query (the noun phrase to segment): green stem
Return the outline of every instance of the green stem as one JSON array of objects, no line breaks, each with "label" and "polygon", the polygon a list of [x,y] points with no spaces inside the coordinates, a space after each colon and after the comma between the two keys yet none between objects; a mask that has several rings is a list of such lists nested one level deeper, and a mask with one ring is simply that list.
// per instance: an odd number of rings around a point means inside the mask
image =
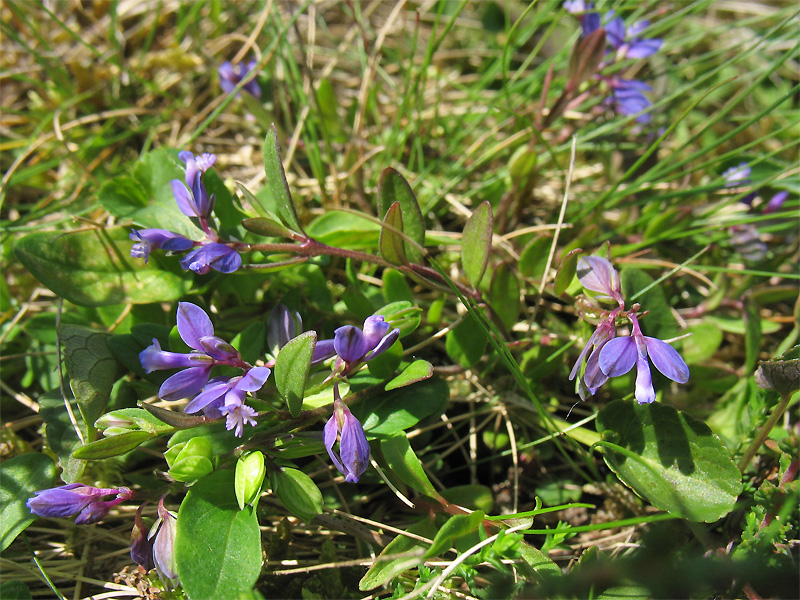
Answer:
[{"label": "green stem", "polygon": [[738,467],[741,472],[744,472],[758,451],[761,445],[765,442],[773,428],[786,411],[792,395],[790,392],[781,396],[781,400],[775,408],[767,422],[761,428],[756,438],[751,444],[740,461]]}]

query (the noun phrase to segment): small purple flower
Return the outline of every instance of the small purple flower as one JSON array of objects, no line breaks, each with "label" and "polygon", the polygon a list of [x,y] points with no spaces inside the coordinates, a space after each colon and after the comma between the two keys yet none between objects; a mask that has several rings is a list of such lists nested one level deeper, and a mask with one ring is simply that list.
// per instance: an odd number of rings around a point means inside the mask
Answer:
[{"label": "small purple flower", "polygon": [[341,327],[335,330],[333,344],[336,352],[347,364],[352,364],[362,360],[368,361],[388,349],[399,337],[400,330],[396,328],[390,331],[390,326],[381,315],[372,315],[365,320],[363,330],[351,325]]},{"label": "small purple flower", "polygon": [[594,395],[599,388],[608,380],[608,376],[603,373],[599,366],[599,355],[605,345],[616,336],[616,316],[620,309],[614,309],[604,320],[600,322],[576,361],[569,376],[569,380],[573,380],[577,375],[584,360],[588,356],[584,373],[579,382],[578,391],[582,399],[586,400],[588,396]]},{"label": "small purple flower", "polygon": [[206,274],[212,269],[222,273],[230,273],[234,272],[240,268],[242,264],[242,259],[238,252],[231,247],[225,244],[215,242],[211,242],[198,247],[187,254],[180,260],[181,267],[185,270],[190,270],[200,274]]},{"label": "small purple flower", "polygon": [[257,412],[245,404],[246,393],[258,391],[263,387],[271,372],[268,367],[255,367],[250,369],[244,375],[230,378],[226,377],[217,377],[208,382],[204,390],[200,393],[185,407],[184,412],[193,413],[202,410],[209,418],[227,417],[226,427],[228,430],[235,429],[235,435],[241,438],[243,431],[243,424],[248,423],[255,426],[255,421],[252,417],[256,416]]},{"label": "small purple flower", "polygon": [[[333,414],[324,427],[323,436],[324,445],[332,461],[336,467],[345,477],[345,481],[353,483],[357,482],[366,469],[369,463],[370,449],[361,423],[355,418],[339,396],[338,384],[334,384],[334,409]],[[333,449],[338,439],[339,444],[338,453]]]},{"label": "small purple flower", "polygon": [[282,304],[278,304],[272,309],[268,318],[267,327],[267,343],[269,351],[273,356],[277,356],[279,350],[298,334],[297,332],[302,331],[303,323],[301,315],[296,311],[291,310]]},{"label": "small purple flower", "polygon": [[192,186],[198,173],[202,174],[212,167],[217,159],[216,155],[209,153],[205,153],[195,156],[191,151],[182,151],[177,154],[179,158],[185,165],[185,182],[188,187]]},{"label": "small purple flower", "polygon": [[751,169],[747,162],[742,162],[738,165],[730,168],[723,172],[722,177],[725,182],[725,187],[737,187],[750,184]]},{"label": "small purple flower", "polygon": [[208,219],[214,207],[215,201],[215,195],[209,196],[204,185],[201,177],[202,173],[197,169],[190,185],[191,189],[183,182],[177,179],[171,180],[170,184],[174,197],[179,208],[183,214],[191,218],[197,218],[203,220]]},{"label": "small purple flower", "polygon": [[[246,77],[257,67],[257,61],[251,61],[246,64],[240,63],[234,66],[230,62],[226,61],[220,65],[218,70],[220,81],[220,85],[225,93],[230,94],[241,81]],[[246,84],[242,88],[256,98],[260,99],[261,95],[261,90],[255,78],[253,78]]]},{"label": "small purple flower", "polygon": [[152,554],[155,567],[161,579],[170,589],[174,589],[179,583],[175,550],[175,543],[177,516],[174,512],[166,510],[162,497],[158,504],[158,518],[151,529],[148,537],[152,542],[153,549]]},{"label": "small purple flower", "polygon": [[577,274],[580,282],[584,288],[598,293],[597,298],[616,301],[621,307],[625,304],[622,296],[620,279],[617,271],[607,259],[597,256],[580,257],[577,267]]},{"label": "small purple flower", "polygon": [[646,110],[651,107],[651,102],[643,93],[652,89],[650,85],[636,80],[628,80],[616,77],[609,81],[612,91],[611,99],[615,106],[618,112],[624,115],[638,115],[635,120],[641,123],[649,123],[652,118],[649,113],[639,114]]},{"label": "small purple flower", "polygon": [[605,27],[608,42],[617,52],[618,58],[646,58],[656,53],[662,46],[663,40],[658,38],[648,39],[639,38],[639,34],[649,26],[649,21],[645,20],[634,24],[626,29],[624,22],[620,17],[613,18],[613,10],[606,15],[609,20]]},{"label": "small purple flower", "polygon": [[150,528],[148,528],[141,516],[142,511],[145,505],[143,503],[137,510],[135,514],[135,522],[131,534],[130,553],[132,560],[148,571],[153,568],[152,545],[148,538]]},{"label": "small purple flower", "polygon": [[130,257],[137,258],[144,258],[144,262],[147,263],[152,249],[161,249],[172,252],[178,252],[190,249],[195,242],[179,234],[162,229],[143,229],[141,230],[134,230],[129,234],[129,238],[135,242],[131,250]]},{"label": "small purple flower", "polygon": [[768,201],[763,210],[763,214],[769,214],[778,211],[788,197],[788,191],[782,191],[777,193]]},{"label": "small purple flower", "polygon": [[[29,499],[26,503],[31,512],[39,516],[54,518],[76,516],[75,524],[90,524],[99,521],[106,516],[112,507],[132,497],[132,492],[128,487],[110,488],[97,488],[79,483],[73,483],[66,485],[35,492],[35,496]],[[115,496],[113,500],[103,501],[106,496]]]},{"label": "small purple flower", "polygon": [[632,335],[625,337],[619,337],[608,341],[599,353],[599,367],[607,377],[614,377],[626,374],[636,365],[637,369],[635,392],[636,399],[640,404],[651,403],[655,400],[655,393],[652,383],[652,378],[647,356],[658,370],[668,378],[679,383],[687,383],[689,376],[689,369],[680,355],[673,347],[659,339],[642,335],[635,312],[628,315],[632,325]]},{"label": "small purple flower", "polygon": [[212,367],[216,364],[225,364],[239,367],[242,361],[238,352],[229,344],[214,334],[214,329],[210,319],[203,309],[191,303],[180,301],[177,312],[177,326],[180,337],[193,351],[189,354],[175,353],[161,350],[158,340],[154,339],[153,344],[141,352],[139,356],[142,366],[147,373],[157,370],[180,368],[184,369],[166,379],[160,387],[159,396],[166,400],[176,400],[197,395],[208,382]]}]

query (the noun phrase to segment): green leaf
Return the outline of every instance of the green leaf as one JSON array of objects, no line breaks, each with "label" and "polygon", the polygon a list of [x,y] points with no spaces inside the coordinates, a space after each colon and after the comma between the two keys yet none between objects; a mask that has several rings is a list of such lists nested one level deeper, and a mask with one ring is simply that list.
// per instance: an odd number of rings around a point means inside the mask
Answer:
[{"label": "green leaf", "polygon": [[316,240],[322,243],[339,248],[359,250],[371,250],[378,247],[381,225],[370,219],[365,218],[357,214],[342,211],[330,210],[312,221],[307,230],[308,234]]},{"label": "green leaf", "polygon": [[310,477],[301,471],[293,468],[281,468],[270,473],[270,483],[273,491],[290,512],[309,522],[317,515],[322,513],[323,503],[322,493]]},{"label": "green leaf", "polygon": [[0,598],[7,600],[32,600],[32,595],[29,588],[24,582],[17,580],[11,580],[0,584]]},{"label": "green leaf", "polygon": [[492,208],[487,200],[477,207],[466,223],[462,234],[461,253],[462,267],[469,282],[473,288],[477,288],[483,276],[487,266],[492,243],[493,223]]},{"label": "green leaf", "polygon": [[520,307],[520,288],[519,283],[514,272],[506,262],[502,262],[495,269],[492,276],[489,293],[490,302],[495,314],[506,329],[511,329],[518,319]]},{"label": "green leaf", "polygon": [[750,298],[746,298],[744,302],[745,346],[745,363],[743,367],[744,372],[749,373],[755,369],[762,340],[761,321],[758,305]]},{"label": "green leaf", "polygon": [[741,474],[734,464],[726,447],[706,424],[669,406],[660,404],[639,405],[632,401],[616,400],[597,414],[597,429],[604,434],[604,460],[623,482],[658,508],[694,521],[713,522],[730,512],[741,490]]},{"label": "green leaf", "polygon": [[476,531],[481,524],[485,516],[483,511],[476,511],[469,514],[459,515],[452,516],[438,531],[432,545],[427,551],[424,556],[425,560],[441,555],[452,547],[456,539]]},{"label": "green leaf", "polygon": [[70,386],[77,401],[87,429],[93,429],[95,421],[105,412],[114,382],[126,372],[112,354],[108,344],[111,335],[105,332],[74,325],[60,325],[58,329],[59,338],[62,343],[66,370],[70,378]]},{"label": "green leaf", "polygon": [[191,487],[179,510],[175,543],[176,558],[179,578],[186,593],[190,598],[234,598],[252,589],[261,571],[262,558],[259,526],[255,511],[250,507],[240,510],[234,494],[234,473],[230,469],[209,474]]},{"label": "green leaf", "polygon": [[711,358],[722,343],[723,337],[722,331],[714,323],[705,321],[685,328],[685,332],[692,334],[682,340],[682,350],[681,354],[687,364],[696,364],[701,363]]},{"label": "green leaf", "polygon": [[482,330],[471,315],[467,315],[463,321],[446,334],[445,345],[446,351],[449,357],[465,369],[474,366],[480,359],[486,350],[488,341]]},{"label": "green leaf", "polygon": [[134,449],[143,443],[158,436],[156,435],[142,431],[131,431],[122,434],[104,438],[76,448],[72,455],[74,458],[84,460],[97,460],[122,455]]},{"label": "green leaf", "polygon": [[519,272],[523,277],[536,280],[541,280],[544,275],[544,271],[552,242],[552,237],[549,235],[541,235],[536,237],[527,244],[520,255],[519,266]]},{"label": "green leaf", "polygon": [[392,328],[400,328],[400,339],[413,332],[420,325],[422,310],[408,301],[398,301],[386,305],[374,313],[376,315],[382,315]]},{"label": "green leaf", "polygon": [[406,435],[400,432],[380,440],[380,449],[392,474],[418,492],[434,498],[440,496],[427,476],[419,459],[411,447]]},{"label": "green leaf", "polygon": [[384,219],[379,238],[379,246],[381,254],[387,262],[397,265],[405,265],[409,263],[405,250],[403,237],[404,233],[403,220],[399,202],[395,202],[388,210]]},{"label": "green leaf", "polygon": [[308,331],[289,341],[280,351],[277,357],[275,367],[275,381],[279,394],[287,403],[292,416],[296,416],[301,412],[306,382],[317,338],[316,331]]},{"label": "green leaf", "polygon": [[536,179],[537,172],[536,168],[538,160],[538,154],[522,145],[514,154],[509,162],[509,173],[512,184],[518,195],[523,195],[528,194],[533,190]]},{"label": "green leaf", "polygon": [[382,280],[383,284],[382,291],[384,299],[387,303],[399,301],[406,301],[413,304],[414,298],[413,293],[409,287],[404,275],[395,269],[388,268],[383,271]]},{"label": "green leaf", "polygon": [[434,377],[384,394],[379,397],[371,397],[357,402],[350,407],[358,417],[368,435],[372,436],[387,435],[413,427],[422,419],[435,414],[441,414],[448,402],[450,393],[448,385],[440,379]]},{"label": "green leaf", "polygon": [[56,467],[52,459],[43,453],[26,453],[5,460],[0,471],[0,513],[2,517],[0,521],[0,552],[6,549],[22,531],[37,518],[26,505],[27,500],[34,496],[34,492],[46,489],[51,487],[56,474]]},{"label": "green leaf", "polygon": [[530,572],[530,579],[542,580],[546,578],[564,578],[564,574],[560,567],[554,562],[543,552],[527,543],[523,542],[517,547],[520,553],[520,557],[524,562],[523,566],[527,566]]},{"label": "green leaf", "polygon": [[84,306],[100,306],[114,304],[139,304],[174,301],[184,296],[190,286],[188,278],[158,269],[139,260],[130,259],[130,242],[127,232],[121,229],[102,231],[92,229],[74,232],[42,232],[29,235],[19,240],[14,248],[17,258],[36,278],[55,293],[76,304]]},{"label": "green leaf", "polygon": [[442,491],[442,495],[447,501],[472,510],[480,510],[486,513],[491,511],[494,505],[494,499],[492,491],[489,487],[477,484],[462,485],[450,487]]},{"label": "green leaf", "polygon": [[271,197],[272,203],[278,215],[287,227],[299,233],[304,232],[297,216],[284,170],[279,147],[277,129],[273,123],[264,141],[263,151],[266,177],[266,188]]},{"label": "green leaf", "polygon": [[386,384],[385,389],[387,391],[407,386],[429,378],[433,376],[433,366],[427,361],[420,359],[410,364],[404,369],[402,373]]},{"label": "green leaf", "polygon": [[620,271],[620,275],[623,297],[632,302],[641,303],[642,308],[649,311],[648,315],[640,320],[641,328],[645,335],[658,338],[663,340],[675,337],[678,333],[677,324],[663,291],[660,286],[653,286],[648,291],[633,298],[637,293],[653,283],[654,279],[643,271],[632,267],[625,267]]},{"label": "green leaf", "polygon": [[[62,469],[61,478],[66,483],[74,483],[82,474],[85,467],[85,461],[73,457],[73,451],[82,445],[66,409],[64,399],[56,392],[50,392],[39,397],[40,414],[45,424],[45,433],[48,445],[56,454],[58,459],[58,466]],[[78,428],[83,436],[84,440],[88,439],[87,430],[82,421],[77,403],[73,397],[69,401],[72,412],[75,416]]]},{"label": "green leaf", "polygon": [[[403,230],[406,236],[421,247],[425,246],[425,223],[417,200],[407,180],[398,172],[390,167],[383,171],[379,184],[378,195],[378,215],[386,215],[390,209],[395,203],[399,203],[399,210],[402,214]],[[413,262],[421,262],[423,257],[422,252],[414,245],[405,243],[405,255]]]},{"label": "green leaf", "polygon": [[570,251],[564,256],[558,269],[556,275],[554,282],[554,292],[556,296],[560,296],[565,292],[572,282],[576,274],[578,261],[583,249],[577,248]]},{"label": "green leaf", "polygon": [[[359,590],[368,591],[387,584],[395,577],[405,571],[422,563],[423,548],[429,546],[415,537],[400,534],[390,542],[381,552],[378,558],[359,582]],[[427,518],[408,527],[408,533],[427,538],[432,538],[436,531],[435,525],[432,519]],[[401,555],[396,558],[382,561],[381,557]]]},{"label": "green leaf", "polygon": [[267,237],[281,237],[292,238],[294,233],[274,219],[267,217],[246,218],[240,223],[245,230]]}]

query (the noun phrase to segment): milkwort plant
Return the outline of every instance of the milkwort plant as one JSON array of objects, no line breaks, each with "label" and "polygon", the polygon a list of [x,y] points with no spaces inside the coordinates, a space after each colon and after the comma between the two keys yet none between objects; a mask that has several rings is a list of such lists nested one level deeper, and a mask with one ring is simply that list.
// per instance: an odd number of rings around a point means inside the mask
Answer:
[{"label": "milkwort plant", "polygon": [[[426,78],[446,74],[437,44],[458,55],[461,15],[491,31],[496,11],[445,7],[417,22],[431,37],[426,56],[411,54],[407,83],[382,90],[370,76],[324,78],[302,29],[321,16],[267,10],[258,19],[270,46],[247,45],[236,55],[203,67],[203,76],[178,78],[192,112],[188,133],[160,141],[96,189],[101,208],[71,231],[24,233],[14,248],[21,265],[62,300],[56,341],[26,358],[63,364],[64,381],[37,379],[39,418],[46,426],[44,452],[26,452],[4,463],[2,493],[11,499],[2,532],[4,548],[37,517],[55,520],[82,540],[96,528],[124,523],[129,551],[114,577],[129,587],[167,598],[375,597],[658,597],[782,595],[797,566],[791,541],[797,527],[796,332],[777,338],[797,290],[787,265],[797,258],[797,236],[783,219],[797,204],[785,154],[752,157],[707,139],[728,135],[691,115],[716,69],[693,63],[700,76],[677,88],[683,16],[704,14],[699,4],[676,9],[574,0],[506,15],[475,85],[474,65],[431,97],[467,104],[442,113],[427,108]],[[378,63],[387,55],[404,64],[389,26],[373,41],[371,17],[349,4],[371,58],[363,61],[388,80],[397,72]],[[187,20],[182,48],[152,61],[188,65],[236,39],[197,47]],[[588,536],[630,527],[624,555]],[[246,141],[256,131],[262,141],[263,172],[252,173]],[[714,115],[737,111],[736,93],[719,108],[717,97],[699,109]],[[146,78],[129,63],[123,79],[152,90]],[[495,84],[492,73],[503,73],[489,112],[480,111]],[[236,120],[242,128],[222,137],[215,128]],[[365,86],[336,95],[343,80]]]}]

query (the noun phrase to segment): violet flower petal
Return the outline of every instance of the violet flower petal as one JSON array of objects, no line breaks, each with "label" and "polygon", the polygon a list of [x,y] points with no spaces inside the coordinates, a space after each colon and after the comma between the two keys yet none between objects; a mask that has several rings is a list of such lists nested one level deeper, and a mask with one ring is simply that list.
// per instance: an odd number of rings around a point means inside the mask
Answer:
[{"label": "violet flower petal", "polygon": [[621,300],[621,286],[618,272],[607,259],[597,256],[586,256],[579,259],[577,267],[577,274],[580,282],[584,288],[602,294],[599,298],[605,298],[617,300]]},{"label": "violet flower petal", "polygon": [[138,354],[142,368],[148,373],[158,370],[193,367],[200,366],[197,359],[201,359],[201,356],[188,354],[176,353],[162,350],[157,339],[153,337],[153,344]]},{"label": "violet flower petal", "polygon": [[200,342],[203,349],[209,356],[218,361],[227,361],[236,359],[240,356],[238,351],[229,343],[216,336],[212,335],[210,336],[204,336],[200,338]]},{"label": "violet flower petal", "polygon": [[212,365],[207,366],[191,367],[183,370],[171,376],[163,382],[159,390],[159,397],[165,400],[177,400],[197,395],[205,386],[208,380]]},{"label": "violet flower petal", "polygon": [[648,361],[645,353],[639,353],[636,360],[637,370],[637,374],[635,384],[635,398],[639,404],[652,403],[655,399],[655,392],[652,383],[652,378]]},{"label": "violet flower petal", "polygon": [[634,340],[630,335],[625,337],[618,337],[607,342],[599,354],[599,365],[603,373],[610,377],[614,377],[626,374],[632,369],[636,361],[637,355],[636,346]]},{"label": "violet flower petal", "polygon": [[352,483],[356,483],[367,468],[369,462],[370,448],[361,423],[352,414],[347,407],[343,405],[344,421],[341,432],[340,445],[340,454],[341,462],[345,468],[345,481]]},{"label": "violet flower petal", "polygon": [[368,351],[377,347],[377,346],[390,329],[389,323],[386,323],[383,315],[372,315],[366,319],[362,330]]},{"label": "violet flower petal", "polygon": [[362,331],[358,327],[347,325],[337,328],[334,332],[334,347],[338,355],[344,360],[349,363],[355,362],[363,358],[368,349],[367,344]]},{"label": "violet flower petal", "polygon": [[198,212],[191,192],[182,181],[176,179],[169,182],[176,202],[181,212],[186,216],[193,218],[198,216]]},{"label": "violet flower petal", "polygon": [[394,344],[394,343],[398,338],[400,333],[400,329],[394,329],[382,338],[376,347],[365,356],[365,360],[367,361],[371,360],[385,351]]},{"label": "violet flower petal", "polygon": [[647,348],[647,353],[656,368],[664,375],[670,379],[679,383],[686,383],[689,378],[689,369],[685,362],[675,348],[660,339],[644,336],[645,343]]},{"label": "violet flower petal", "polygon": [[271,372],[270,368],[264,367],[253,367],[247,371],[247,372],[236,385],[236,388],[248,392],[254,392],[260,390],[267,380]]},{"label": "violet flower petal", "polygon": [[334,413],[326,423],[323,430],[323,439],[324,445],[332,461],[336,467],[341,473],[345,473],[345,469],[336,453],[334,452],[333,447],[336,442],[338,435],[338,429],[336,413],[334,408]]},{"label": "violet flower petal", "polygon": [[209,381],[202,391],[184,407],[184,412],[188,414],[196,412],[205,408],[212,403],[223,398],[230,388],[229,382],[231,378],[225,377],[215,377],[213,380]]},{"label": "violet flower petal", "polygon": [[177,329],[182,340],[190,347],[201,352],[205,351],[202,342],[202,337],[213,336],[214,332],[213,324],[205,311],[197,305],[187,302],[179,302],[177,312]]}]

